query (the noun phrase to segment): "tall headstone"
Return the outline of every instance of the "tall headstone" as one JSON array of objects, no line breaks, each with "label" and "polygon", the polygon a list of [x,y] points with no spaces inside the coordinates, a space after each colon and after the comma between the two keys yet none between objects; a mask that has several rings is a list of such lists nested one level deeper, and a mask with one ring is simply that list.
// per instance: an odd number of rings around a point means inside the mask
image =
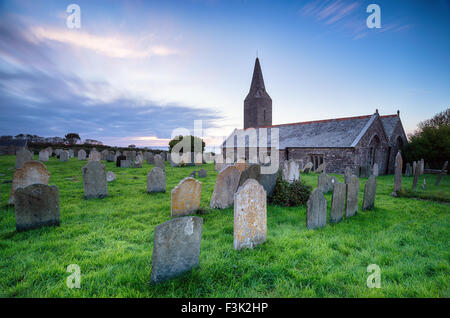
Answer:
[{"label": "tall headstone", "polygon": [[395,161],[395,175],[394,192],[396,192],[401,191],[402,185],[402,162],[403,164],[402,157],[400,151],[399,151],[396,156]]},{"label": "tall headstone", "polygon": [[435,184],[435,186],[438,186],[439,185],[442,178],[446,173],[447,175],[447,171],[448,161],[446,161],[443,166],[441,172],[437,178]]},{"label": "tall headstone", "polygon": [[352,176],[349,181],[347,185],[346,209],[346,217],[350,217],[355,215],[356,214],[358,210],[359,196],[359,190],[360,186],[359,182],[359,178],[355,176]]},{"label": "tall headstone", "polygon": [[424,159],[421,159],[419,163],[420,163],[420,170],[419,174],[422,175],[424,174]]},{"label": "tall headstone", "polygon": [[85,199],[100,198],[106,197],[108,194],[107,184],[106,171],[105,165],[97,161],[91,161],[82,168],[82,173],[84,188],[84,195]]},{"label": "tall headstone", "polygon": [[16,169],[21,168],[23,167],[24,163],[28,162],[33,160],[33,156],[32,152],[26,149],[21,149],[16,152],[16,158],[15,167]]},{"label": "tall headstone", "polygon": [[369,210],[373,209],[375,203],[376,191],[377,182],[375,176],[370,176],[365,185],[364,191],[363,204],[362,209],[365,210]]},{"label": "tall headstone", "polygon": [[266,239],[267,235],[267,194],[263,187],[255,179],[248,179],[237,191],[234,196],[234,249],[239,250],[243,248],[252,248],[259,244],[263,243]]},{"label": "tall headstone", "polygon": [[374,163],[372,170],[372,175],[376,177],[380,176],[379,175],[379,168],[378,163]]},{"label": "tall headstone", "polygon": [[165,170],[165,165],[164,161],[160,155],[158,154],[154,156],[154,163],[155,167],[158,167],[164,170]]},{"label": "tall headstone", "polygon": [[180,182],[176,187],[172,189],[171,194],[171,216],[174,217],[187,215],[194,212],[198,210],[200,206],[200,202],[202,185],[200,181],[190,177],[188,177],[180,181]]},{"label": "tall headstone", "polygon": [[337,182],[334,186],[333,190],[331,210],[330,213],[330,222],[333,223],[337,223],[341,221],[342,220],[345,207],[346,195],[346,190],[347,186],[345,183],[341,183]]},{"label": "tall headstone", "polygon": [[47,150],[44,149],[39,152],[39,161],[46,162],[49,160],[49,155],[47,151]]},{"label": "tall headstone", "polygon": [[83,149],[81,149],[78,151],[77,158],[78,156],[78,160],[83,161],[81,160],[86,160],[86,155],[87,157],[86,151]]},{"label": "tall headstone", "polygon": [[418,179],[420,172],[420,167],[418,163],[415,168],[413,182],[412,187],[412,191],[415,191],[417,187]]},{"label": "tall headstone", "polygon": [[69,161],[69,152],[66,150],[62,150],[60,153],[60,162],[65,162]]},{"label": "tall headstone", "polygon": [[153,250],[151,276],[151,283],[155,284],[170,279],[190,270],[199,264],[203,218],[191,216],[186,216],[173,219],[159,225],[155,229],[153,244]]},{"label": "tall headstone", "polygon": [[46,166],[42,163],[38,161],[28,161],[23,164],[22,168],[16,169],[14,172],[14,174],[10,196],[8,203],[10,204],[14,204],[14,194],[17,189],[26,187],[33,184],[41,184],[48,185],[50,174],[47,170]]},{"label": "tall headstone", "polygon": [[155,167],[148,173],[147,178],[147,191],[148,193],[161,192],[165,192],[166,190],[166,176],[164,170],[158,167]]},{"label": "tall headstone", "polygon": [[238,188],[241,174],[239,170],[234,166],[229,166],[220,171],[217,177],[215,187],[211,198],[210,205],[211,208],[218,208],[222,209],[227,208],[233,205],[234,199],[234,195]]},{"label": "tall headstone", "polygon": [[39,228],[45,226],[50,226],[54,225],[59,226],[60,222],[59,201],[59,192],[57,186],[50,186],[43,184],[33,184],[23,188],[18,188],[14,194],[15,208],[16,230],[21,231]]},{"label": "tall headstone", "polygon": [[323,227],[326,225],[327,211],[327,202],[324,196],[322,191],[316,187],[312,192],[307,202],[306,225],[307,228],[311,229],[315,229]]},{"label": "tall headstone", "polygon": [[417,172],[416,171],[417,162],[415,161],[414,160],[412,169],[413,175]]}]

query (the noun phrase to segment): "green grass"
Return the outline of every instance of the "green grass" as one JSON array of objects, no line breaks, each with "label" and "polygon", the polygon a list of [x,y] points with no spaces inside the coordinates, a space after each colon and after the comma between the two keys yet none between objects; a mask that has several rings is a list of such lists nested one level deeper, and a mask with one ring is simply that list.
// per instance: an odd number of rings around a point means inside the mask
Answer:
[{"label": "green grass", "polygon": [[[209,210],[209,202],[217,174],[212,165],[205,165],[209,177],[199,180],[203,183],[202,202],[204,223],[199,267],[180,277],[156,286],[149,285],[154,231],[155,226],[170,219],[170,191],[180,180],[188,175],[196,167],[174,168],[167,166],[167,192],[163,194],[146,194],[146,175],[152,166],[145,164],[142,169],[120,169],[107,162],[107,169],[116,172],[117,180],[108,184],[109,198],[84,201],[81,168],[85,163],[72,159],[66,164],[53,158],[46,164],[51,174],[50,184],[56,184],[60,190],[61,225],[17,233],[15,229],[14,208],[7,205],[11,184],[3,181],[13,179],[14,156],[0,156],[0,190],[0,297],[449,297],[449,254],[450,205],[443,203],[406,198],[395,198],[390,196],[393,189],[393,176],[379,176],[375,210],[361,211],[353,218],[313,231],[305,228],[305,207],[284,208],[268,205],[268,236],[266,242],[252,250],[234,251],[233,246],[233,209]],[[82,280],[80,289],[68,289],[66,267],[71,264],[77,264],[81,267]],[[381,289],[369,289],[366,285],[368,265],[375,263],[381,267]],[[445,175],[437,191],[450,192],[450,177]],[[311,174],[302,176],[307,183],[316,186],[318,175]],[[427,176],[428,192],[433,190],[435,176]],[[363,186],[367,179],[361,179],[360,206],[362,202]],[[404,186],[409,188],[413,178],[405,178]],[[331,204],[331,194],[327,194],[328,208]],[[343,176],[336,176],[342,182]]]}]

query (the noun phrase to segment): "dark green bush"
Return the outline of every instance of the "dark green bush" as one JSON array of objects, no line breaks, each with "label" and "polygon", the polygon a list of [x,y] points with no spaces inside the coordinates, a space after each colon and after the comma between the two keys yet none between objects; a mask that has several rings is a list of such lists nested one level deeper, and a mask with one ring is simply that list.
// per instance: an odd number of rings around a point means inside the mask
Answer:
[{"label": "dark green bush", "polygon": [[283,181],[279,175],[272,195],[270,199],[270,202],[275,205],[282,206],[292,206],[305,205],[312,191],[312,187],[308,185],[302,180],[296,181],[292,183],[288,183],[287,181]]}]

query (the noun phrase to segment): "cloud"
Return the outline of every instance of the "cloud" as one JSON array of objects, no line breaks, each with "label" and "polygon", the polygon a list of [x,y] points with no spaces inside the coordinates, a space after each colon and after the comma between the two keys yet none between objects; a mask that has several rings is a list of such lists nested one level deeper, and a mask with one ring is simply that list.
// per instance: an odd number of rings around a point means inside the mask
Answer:
[{"label": "cloud", "polygon": [[54,41],[81,48],[93,51],[98,54],[114,58],[146,58],[154,56],[167,56],[177,54],[178,51],[163,45],[158,45],[144,44],[140,46],[135,45],[135,43],[143,42],[138,39],[118,35],[112,36],[101,36],[88,33],[81,30],[48,28],[40,27],[33,27],[30,31],[37,41]]}]

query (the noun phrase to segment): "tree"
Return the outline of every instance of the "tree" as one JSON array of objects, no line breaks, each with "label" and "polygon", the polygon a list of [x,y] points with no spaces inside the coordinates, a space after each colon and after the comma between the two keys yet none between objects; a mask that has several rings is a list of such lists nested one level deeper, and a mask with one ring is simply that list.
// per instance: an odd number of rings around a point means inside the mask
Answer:
[{"label": "tree", "polygon": [[70,145],[74,145],[79,141],[81,140],[80,135],[76,133],[69,133],[65,135],[65,139]]},{"label": "tree", "polygon": [[136,145],[132,144],[127,146],[129,147],[127,148],[136,148]]},{"label": "tree", "polygon": [[409,136],[410,142],[404,147],[403,152],[408,161],[417,161],[423,158],[425,162],[429,164],[431,168],[440,169],[445,161],[450,158],[450,109],[437,114],[432,118],[419,123],[419,128],[416,132]]},{"label": "tree", "polygon": [[175,145],[176,145],[181,142],[183,142],[181,149],[177,152],[182,153],[187,148],[190,152],[194,152],[194,150],[201,149],[202,154],[204,151],[205,146],[205,142],[200,138],[195,136],[189,135],[191,136],[181,136],[181,135],[172,139],[169,143],[169,152],[171,152]]}]

